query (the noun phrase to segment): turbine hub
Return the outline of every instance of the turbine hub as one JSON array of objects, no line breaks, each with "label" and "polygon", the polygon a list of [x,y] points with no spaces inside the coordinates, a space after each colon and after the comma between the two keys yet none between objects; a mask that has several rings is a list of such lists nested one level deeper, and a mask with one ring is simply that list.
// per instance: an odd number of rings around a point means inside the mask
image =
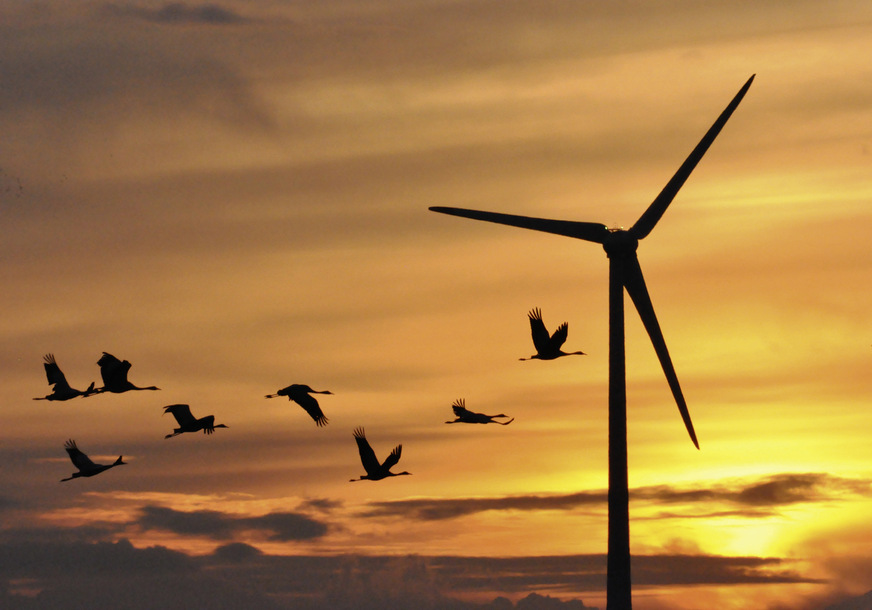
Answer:
[{"label": "turbine hub", "polygon": [[622,229],[610,229],[608,234],[603,242],[603,247],[608,257],[611,258],[630,255],[634,254],[638,247],[638,239],[633,236],[629,231]]}]

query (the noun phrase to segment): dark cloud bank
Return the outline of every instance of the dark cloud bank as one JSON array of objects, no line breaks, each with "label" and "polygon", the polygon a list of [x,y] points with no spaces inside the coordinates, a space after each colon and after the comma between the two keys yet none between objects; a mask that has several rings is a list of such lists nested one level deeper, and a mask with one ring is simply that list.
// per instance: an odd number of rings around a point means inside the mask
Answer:
[{"label": "dark cloud bank", "polygon": [[136,524],[143,529],[159,529],[183,535],[203,536],[217,540],[227,540],[244,531],[254,531],[264,533],[271,541],[294,541],[314,539],[322,536],[327,533],[327,525],[307,516],[293,512],[272,513],[256,517],[238,517],[215,511],[204,510],[198,511],[179,511],[159,506],[144,506]]},{"label": "dark cloud bank", "polygon": [[108,16],[129,17],[160,24],[217,25],[227,25],[245,23],[247,19],[233,10],[214,3],[190,4],[179,2],[171,2],[157,7],[146,7],[131,3],[109,3],[103,6],[101,13]]},{"label": "dark cloud bank", "polygon": [[[135,548],[126,538],[116,542],[84,542],[73,529],[38,535],[6,535],[0,547],[0,607],[12,609],[49,608],[109,608],[138,610],[148,608],[251,608],[316,610],[337,609],[407,609],[575,610],[587,607],[579,599],[567,601],[531,593],[538,591],[601,591],[605,584],[605,555],[552,556],[515,558],[472,557],[370,556],[270,556],[245,543],[229,543],[204,556],[193,556],[161,547]],[[676,555],[634,556],[634,581],[638,587],[671,585],[809,583],[778,558]],[[459,593],[492,593],[519,599],[514,603],[501,596],[486,604],[472,604],[451,597]]]}]

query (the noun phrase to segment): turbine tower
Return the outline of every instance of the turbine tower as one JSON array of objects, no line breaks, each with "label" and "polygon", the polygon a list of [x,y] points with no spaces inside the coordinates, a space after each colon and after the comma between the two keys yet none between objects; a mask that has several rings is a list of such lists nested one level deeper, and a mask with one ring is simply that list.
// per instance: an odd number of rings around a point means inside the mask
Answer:
[{"label": "turbine tower", "polygon": [[625,349],[624,338],[624,288],[629,295],[650,337],[687,430],[694,445],[699,446],[684,397],[662,333],[653,308],[637,256],[638,243],[651,232],[691,173],[744,97],[754,78],[753,74],[735,96],[649,207],[629,230],[613,229],[598,223],[545,219],[449,207],[429,207],[431,211],[566,236],[601,244],[609,260],[609,449],[607,610],[630,610],[632,606],[631,591],[629,534]]}]

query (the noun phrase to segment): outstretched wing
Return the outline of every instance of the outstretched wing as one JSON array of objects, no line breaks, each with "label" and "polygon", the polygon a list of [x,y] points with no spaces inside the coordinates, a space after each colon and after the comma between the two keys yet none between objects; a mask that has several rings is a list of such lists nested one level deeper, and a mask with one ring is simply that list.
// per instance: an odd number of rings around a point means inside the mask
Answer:
[{"label": "outstretched wing", "polygon": [[568,334],[568,323],[564,322],[559,326],[550,338],[550,347],[556,350],[560,348],[565,342],[567,338]]},{"label": "outstretched wing", "polygon": [[532,339],[537,352],[543,352],[549,349],[551,339],[542,319],[540,308],[535,308],[528,313],[531,329]]},{"label": "outstretched wing", "polygon": [[382,467],[385,471],[389,471],[393,466],[397,464],[401,456],[402,449],[402,445],[400,444],[391,451],[390,455],[386,459],[382,465]]},{"label": "outstretched wing", "polygon": [[472,413],[465,408],[465,399],[462,398],[455,401],[452,406],[453,411],[456,417],[461,417]]},{"label": "outstretched wing", "polygon": [[328,421],[315,398],[308,394],[300,392],[298,392],[291,398],[309,414],[319,427],[326,425]]},{"label": "outstretched wing", "polygon": [[164,413],[171,413],[181,427],[184,427],[196,424],[196,419],[191,413],[189,405],[185,404],[176,404],[167,406],[166,405]]},{"label": "outstretched wing", "polygon": [[367,474],[372,475],[377,474],[379,470],[379,464],[375,454],[368,442],[365,436],[365,431],[361,426],[354,430],[354,437],[357,443],[362,464]]},{"label": "outstretched wing", "polygon": [[74,440],[71,439],[65,442],[65,448],[68,453],[73,464],[81,471],[86,471],[95,468],[96,466],[88,457],[88,456],[79,450]]},{"label": "outstretched wing", "polygon": [[128,372],[132,365],[127,361],[122,361],[108,353],[104,352],[97,363],[100,367],[101,375],[105,385],[126,381]]},{"label": "outstretched wing", "polygon": [[55,390],[62,389],[69,389],[70,387],[63,373],[57,364],[53,354],[48,354],[44,356],[44,367],[49,385],[56,386]]},{"label": "outstretched wing", "polygon": [[215,429],[214,420],[214,415],[210,415],[202,418],[198,421],[202,424],[203,432],[208,435],[213,433]]}]

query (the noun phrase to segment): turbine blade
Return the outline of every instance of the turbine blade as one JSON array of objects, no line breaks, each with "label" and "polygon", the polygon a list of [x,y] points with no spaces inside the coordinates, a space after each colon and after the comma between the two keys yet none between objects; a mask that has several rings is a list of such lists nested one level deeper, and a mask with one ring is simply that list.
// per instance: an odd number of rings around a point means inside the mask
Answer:
[{"label": "turbine blade", "polygon": [[728,120],[750,87],[755,75],[752,75],[728,105],[657,197],[629,231],[635,239],[642,239],[648,235],[662,216],[678,192]]},{"label": "turbine blade", "polygon": [[639,314],[652,342],[678,407],[680,413],[691,439],[698,450],[698,442],[684,397],[659,324],[657,320],[637,257],[633,256],[626,260],[624,284]]},{"label": "turbine blade", "polygon": [[601,244],[609,234],[608,228],[604,224],[594,223],[544,219],[467,209],[435,206],[428,208],[432,211],[457,216],[523,228],[571,237]]}]

